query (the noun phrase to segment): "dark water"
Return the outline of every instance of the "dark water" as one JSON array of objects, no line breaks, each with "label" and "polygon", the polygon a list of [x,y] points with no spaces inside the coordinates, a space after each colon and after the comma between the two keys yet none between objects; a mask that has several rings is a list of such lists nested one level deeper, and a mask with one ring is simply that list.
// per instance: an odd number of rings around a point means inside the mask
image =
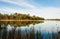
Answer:
[{"label": "dark water", "polygon": [[37,22],[0,22],[0,39],[60,39],[60,21],[39,21]]}]

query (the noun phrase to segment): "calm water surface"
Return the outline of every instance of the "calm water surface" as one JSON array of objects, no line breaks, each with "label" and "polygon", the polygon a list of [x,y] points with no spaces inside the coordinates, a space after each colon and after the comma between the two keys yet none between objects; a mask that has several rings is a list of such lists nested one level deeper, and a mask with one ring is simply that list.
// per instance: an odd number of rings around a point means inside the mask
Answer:
[{"label": "calm water surface", "polygon": [[[14,23],[12,22],[12,23],[9,23],[9,22],[6,23],[6,22],[0,22],[0,39],[60,39],[60,21],[41,21],[41,22],[37,22],[37,23],[33,22],[32,23],[31,22],[27,22],[27,23],[26,22],[23,23],[23,22],[21,23],[21,22],[17,22],[18,24],[16,24],[15,22]],[[21,24],[23,24],[21,25]],[[26,23],[26,24],[25,23]]]}]

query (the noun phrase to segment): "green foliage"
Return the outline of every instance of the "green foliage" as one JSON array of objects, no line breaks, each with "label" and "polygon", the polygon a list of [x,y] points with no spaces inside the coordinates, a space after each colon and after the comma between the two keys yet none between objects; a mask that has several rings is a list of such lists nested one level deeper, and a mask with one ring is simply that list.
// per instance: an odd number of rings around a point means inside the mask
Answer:
[{"label": "green foliage", "polygon": [[13,14],[9,14],[11,15],[5,14],[0,14],[0,20],[3,19],[9,19],[20,20],[44,20],[44,18],[40,17],[33,15],[35,16],[30,16],[29,14],[25,14],[15,13]]}]

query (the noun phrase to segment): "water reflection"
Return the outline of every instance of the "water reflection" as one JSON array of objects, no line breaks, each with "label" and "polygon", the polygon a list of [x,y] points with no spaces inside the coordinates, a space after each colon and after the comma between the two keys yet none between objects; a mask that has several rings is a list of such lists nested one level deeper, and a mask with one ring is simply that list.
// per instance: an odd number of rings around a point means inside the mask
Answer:
[{"label": "water reflection", "polygon": [[10,21],[12,22],[8,21],[0,21],[0,25],[2,25],[7,26],[8,24],[12,26],[29,26],[31,24],[35,25],[36,24],[40,23],[44,23],[44,21]]},{"label": "water reflection", "polygon": [[[20,27],[19,26],[18,27],[17,26],[14,26],[13,25],[12,26],[9,24],[6,27],[5,25],[2,25],[0,26],[0,39],[60,39],[60,29],[59,29],[60,23],[57,22],[58,24],[57,24],[57,27],[56,27],[56,25],[55,25],[57,23],[53,22],[54,24],[52,24],[52,26],[51,25],[49,25],[49,23],[51,24],[51,22],[47,22],[40,25],[40,24],[36,24],[36,25],[29,25],[29,26],[20,26]],[[56,27],[57,28],[57,30],[56,29],[54,30],[52,27],[53,27],[53,25],[54,25],[54,27]],[[51,29],[49,30],[47,26],[49,25],[49,28],[50,28],[50,26],[51,26]],[[41,27],[45,25],[45,27]],[[45,24],[47,24],[46,26]],[[47,29],[45,29],[46,27]],[[57,27],[58,27],[58,28]],[[51,31],[50,30],[51,30]],[[56,31],[55,30],[56,30]]]}]

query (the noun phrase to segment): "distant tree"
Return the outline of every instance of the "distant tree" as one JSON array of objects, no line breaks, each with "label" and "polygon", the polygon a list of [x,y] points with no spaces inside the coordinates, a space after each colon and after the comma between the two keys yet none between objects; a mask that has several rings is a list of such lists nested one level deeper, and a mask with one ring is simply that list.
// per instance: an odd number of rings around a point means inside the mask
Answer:
[{"label": "distant tree", "polygon": [[20,20],[44,20],[44,18],[36,16],[35,15],[31,16],[28,14],[23,14],[19,13],[15,13],[13,14],[9,14],[11,15],[5,14],[0,14],[0,20],[3,19],[9,19]]}]

